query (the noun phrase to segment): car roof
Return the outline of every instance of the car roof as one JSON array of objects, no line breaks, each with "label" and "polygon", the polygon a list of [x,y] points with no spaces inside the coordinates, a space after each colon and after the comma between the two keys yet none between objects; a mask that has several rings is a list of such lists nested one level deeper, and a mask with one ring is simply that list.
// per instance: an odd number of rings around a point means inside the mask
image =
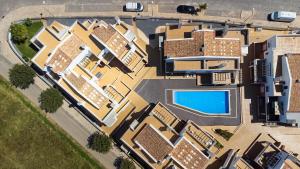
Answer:
[{"label": "car roof", "polygon": [[126,8],[128,8],[132,9],[133,7],[133,9],[137,8],[137,2],[127,2],[126,4]]}]

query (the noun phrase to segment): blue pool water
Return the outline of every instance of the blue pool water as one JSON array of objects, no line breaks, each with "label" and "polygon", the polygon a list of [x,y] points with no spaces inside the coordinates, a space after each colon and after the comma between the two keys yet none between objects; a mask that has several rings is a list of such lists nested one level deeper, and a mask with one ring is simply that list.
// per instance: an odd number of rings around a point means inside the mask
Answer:
[{"label": "blue pool water", "polygon": [[228,98],[229,92],[227,91],[202,91],[196,90],[192,91],[184,90],[178,90],[174,91],[173,92],[173,104],[174,104],[202,113],[216,115],[224,115],[229,114],[229,96]]}]

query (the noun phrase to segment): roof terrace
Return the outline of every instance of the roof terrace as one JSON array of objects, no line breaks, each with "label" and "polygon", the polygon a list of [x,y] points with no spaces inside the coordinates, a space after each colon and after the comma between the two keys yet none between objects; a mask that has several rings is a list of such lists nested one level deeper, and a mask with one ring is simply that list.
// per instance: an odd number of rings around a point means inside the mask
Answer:
[{"label": "roof terrace", "polygon": [[82,52],[83,48],[82,46],[84,43],[79,37],[74,34],[73,34],[68,37],[67,37],[65,41],[62,42],[61,46],[58,47],[52,55],[50,52],[50,56],[47,60],[45,64],[50,66],[50,67],[54,73],[59,73],[65,70],[78,55]]},{"label": "roof terrace", "polygon": [[94,38],[106,47],[118,60],[126,66],[129,70],[134,71],[134,69],[138,64],[140,62],[145,58],[147,54],[137,45],[139,44],[135,42],[137,39],[134,33],[130,30],[122,23],[114,25],[107,24],[103,22],[100,21],[98,25],[93,28],[94,30],[92,34]]},{"label": "roof terrace", "polygon": [[[192,122],[187,122],[183,128],[178,127],[180,124],[180,120],[164,106],[160,103],[157,104],[145,119],[139,123],[134,122],[121,138],[124,144],[125,144],[153,168],[163,168],[169,165],[172,160],[174,162],[182,168],[196,169],[197,168],[203,168],[209,159],[209,155],[205,154],[214,142],[213,138],[199,128]],[[179,133],[176,131],[178,130],[182,131]]]}]

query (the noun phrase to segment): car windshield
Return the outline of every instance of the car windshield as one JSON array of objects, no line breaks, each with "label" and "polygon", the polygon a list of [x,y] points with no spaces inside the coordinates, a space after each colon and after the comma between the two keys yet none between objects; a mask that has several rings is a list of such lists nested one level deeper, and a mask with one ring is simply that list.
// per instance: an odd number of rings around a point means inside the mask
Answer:
[{"label": "car windshield", "polygon": [[187,6],[185,6],[184,9],[186,11],[191,11],[191,7]]},{"label": "car windshield", "polygon": [[274,12],[274,18],[277,19],[278,17],[278,12]]},{"label": "car windshield", "polygon": [[141,4],[139,3],[137,3],[137,9],[140,9],[141,8]]}]

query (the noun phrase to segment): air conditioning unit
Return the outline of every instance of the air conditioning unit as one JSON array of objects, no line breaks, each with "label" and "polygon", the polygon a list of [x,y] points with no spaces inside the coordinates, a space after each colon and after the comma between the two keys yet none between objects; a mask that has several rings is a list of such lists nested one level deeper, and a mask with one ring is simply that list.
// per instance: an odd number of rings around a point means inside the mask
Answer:
[{"label": "air conditioning unit", "polygon": [[260,27],[256,27],[255,30],[257,32],[261,32],[262,30],[262,28]]}]

